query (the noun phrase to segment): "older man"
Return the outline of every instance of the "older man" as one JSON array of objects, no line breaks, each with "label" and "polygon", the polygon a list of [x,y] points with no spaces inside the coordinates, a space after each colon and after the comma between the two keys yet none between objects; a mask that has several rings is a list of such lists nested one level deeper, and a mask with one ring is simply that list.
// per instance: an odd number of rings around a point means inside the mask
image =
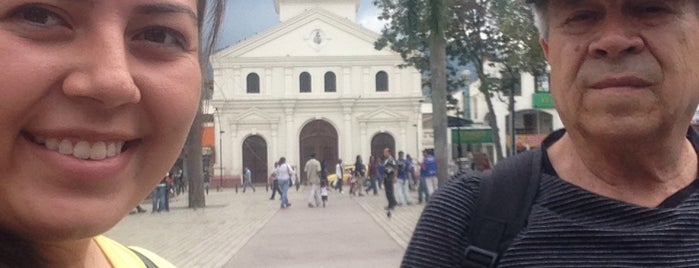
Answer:
[{"label": "older man", "polygon": [[[697,177],[698,135],[688,126],[699,101],[699,0],[548,0],[532,1],[541,35],[541,44],[551,68],[551,92],[565,128],[551,134],[543,143],[541,149],[498,164],[491,176],[457,178],[434,196],[422,215],[403,261],[403,267],[693,267],[699,266],[699,199]],[[530,205],[521,209],[521,228],[512,229],[513,221],[494,221],[483,216],[484,196],[497,191],[483,185],[498,185],[499,180],[514,177],[527,181],[530,176],[535,179],[534,194],[519,200]],[[514,202],[507,195],[494,198]],[[520,169],[533,172],[517,173]]]},{"label": "older man", "polygon": [[304,169],[306,173],[308,181],[311,185],[311,189],[309,194],[308,205],[310,208],[316,207],[321,204],[320,195],[320,179],[321,165],[319,161],[315,159],[315,153],[311,153],[310,158],[306,163]]}]

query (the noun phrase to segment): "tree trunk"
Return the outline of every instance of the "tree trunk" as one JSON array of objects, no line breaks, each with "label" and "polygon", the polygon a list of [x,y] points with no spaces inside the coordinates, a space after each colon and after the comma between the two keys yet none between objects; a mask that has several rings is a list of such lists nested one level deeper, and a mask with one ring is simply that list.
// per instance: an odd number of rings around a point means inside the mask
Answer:
[{"label": "tree trunk", "polygon": [[[481,92],[485,93],[485,98],[488,109],[490,115],[488,119],[488,123],[492,129],[493,137],[493,142],[495,146],[496,156],[497,161],[501,161],[503,159],[502,148],[502,143],[500,139],[499,132],[500,131],[497,122],[497,117],[494,109],[492,100],[488,91],[481,89]],[[485,87],[482,83],[481,88]]]},{"label": "tree trunk", "polygon": [[201,144],[202,128],[202,123],[203,117],[201,107],[200,105],[196,116],[189,132],[185,146],[185,163],[189,178],[188,205],[191,208],[201,208],[205,207],[205,196],[203,184],[203,173],[202,150]]},{"label": "tree trunk", "polygon": [[430,51],[431,85],[432,91],[431,95],[432,101],[435,155],[438,165],[438,171],[437,173],[439,185],[444,185],[449,179],[448,169],[449,159],[449,154],[447,138],[447,132],[448,128],[447,124],[446,105],[447,84],[446,83],[446,41],[442,36],[436,35],[432,35],[430,42]]}]

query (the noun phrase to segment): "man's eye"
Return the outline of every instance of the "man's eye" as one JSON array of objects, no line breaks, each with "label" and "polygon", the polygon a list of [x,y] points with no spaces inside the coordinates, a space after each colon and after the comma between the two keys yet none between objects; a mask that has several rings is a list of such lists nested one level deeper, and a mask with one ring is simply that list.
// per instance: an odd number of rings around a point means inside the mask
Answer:
[{"label": "man's eye", "polygon": [[14,15],[18,18],[27,21],[33,24],[44,26],[63,26],[68,25],[60,16],[53,12],[45,8],[36,6],[28,6],[19,9]]},{"label": "man's eye", "polygon": [[592,12],[579,12],[570,17],[566,20],[566,23],[575,23],[588,22],[593,20],[597,18],[596,14]]},{"label": "man's eye", "polygon": [[167,46],[176,46],[184,48],[186,47],[186,43],[182,35],[175,31],[170,29],[164,28],[152,28],[144,31],[135,37],[138,40],[142,40],[150,42],[156,43]]},{"label": "man's eye", "polygon": [[645,7],[641,7],[638,11],[643,14],[649,15],[660,14],[668,12],[668,9],[662,6],[646,6]]}]

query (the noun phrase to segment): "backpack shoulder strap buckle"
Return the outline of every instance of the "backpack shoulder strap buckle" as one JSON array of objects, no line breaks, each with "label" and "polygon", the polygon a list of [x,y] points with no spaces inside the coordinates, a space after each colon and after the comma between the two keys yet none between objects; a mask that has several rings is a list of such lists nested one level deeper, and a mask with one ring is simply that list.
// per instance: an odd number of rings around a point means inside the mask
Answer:
[{"label": "backpack shoulder strap buckle", "polygon": [[496,264],[498,258],[498,254],[494,252],[490,251],[471,245],[466,248],[465,253],[467,267],[480,268],[494,268]]}]

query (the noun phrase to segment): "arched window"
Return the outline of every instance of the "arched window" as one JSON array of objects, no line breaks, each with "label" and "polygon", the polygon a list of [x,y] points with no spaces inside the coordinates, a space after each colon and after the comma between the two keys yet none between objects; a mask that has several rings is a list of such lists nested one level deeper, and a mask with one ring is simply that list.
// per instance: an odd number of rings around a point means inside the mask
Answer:
[{"label": "arched window", "polygon": [[379,92],[387,92],[388,90],[388,74],[384,71],[379,71],[376,75],[376,91]]},{"label": "arched window", "polygon": [[246,79],[247,85],[247,93],[250,94],[256,93],[260,93],[260,84],[259,75],[253,72],[253,73],[248,74]]},{"label": "arched window", "polygon": [[325,92],[336,92],[336,75],[332,72],[326,72],[324,77],[324,81],[325,87],[324,86]]},{"label": "arched window", "polygon": [[301,73],[299,78],[300,86],[300,92],[311,92],[311,76],[308,72],[305,72]]}]

